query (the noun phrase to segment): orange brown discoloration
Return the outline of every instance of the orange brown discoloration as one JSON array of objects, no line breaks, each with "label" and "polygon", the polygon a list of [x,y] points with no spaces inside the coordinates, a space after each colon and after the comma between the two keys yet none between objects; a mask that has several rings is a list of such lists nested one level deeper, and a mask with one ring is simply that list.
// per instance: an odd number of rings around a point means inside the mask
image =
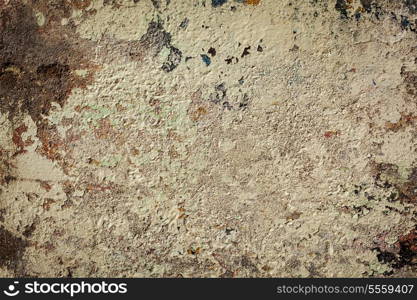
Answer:
[{"label": "orange brown discoloration", "polygon": [[384,163],[372,163],[372,174],[376,181],[381,185],[385,185],[394,186],[398,193],[398,200],[405,203],[417,203],[417,167],[412,168],[411,172],[405,180],[400,175],[398,166],[392,164]]},{"label": "orange brown discoloration", "polygon": [[396,132],[408,126],[409,126],[413,125],[416,120],[417,122],[417,116],[415,116],[411,114],[402,114],[400,119],[399,121],[394,123],[390,122],[386,122],[385,125],[386,129],[390,131]]},{"label": "orange brown discoloration", "polygon": [[207,114],[207,112],[206,108],[202,107],[198,107],[195,111],[190,112],[190,116],[193,121],[195,122],[199,120],[205,115]]},{"label": "orange brown discoloration", "polygon": [[94,131],[96,137],[100,139],[113,139],[116,134],[116,131],[114,130],[108,117],[107,118],[101,119],[98,122],[98,129],[97,127]]},{"label": "orange brown discoloration", "polygon": [[245,0],[245,4],[250,5],[255,5],[253,6],[260,4],[261,0]]},{"label": "orange brown discoloration", "polygon": [[[77,37],[73,31],[56,24],[40,30],[35,18],[34,9],[44,11],[47,19],[54,19],[54,16],[67,17],[71,14],[71,9],[66,1],[58,1],[57,5],[52,6],[34,1],[24,5],[21,1],[12,0],[0,7],[0,112],[8,115],[9,120],[13,122],[24,115],[29,115],[37,126],[37,136],[42,142],[40,153],[53,160],[60,157],[58,150],[60,143],[55,126],[49,124],[45,117],[49,114],[53,103],[64,106],[67,98],[74,87],[83,88],[92,81],[92,71],[85,79],[73,74],[72,70],[83,68],[94,68],[92,64],[84,58],[91,52],[91,45]],[[19,151],[23,151],[25,144],[19,135],[28,128],[20,126],[13,135],[13,142],[19,147]],[[73,5],[77,6],[81,5],[79,1],[71,1]]]},{"label": "orange brown discoloration", "polygon": [[36,150],[41,154],[51,160],[59,160],[62,156],[60,152],[63,146],[63,143],[57,132],[56,128],[53,126],[46,127],[45,125],[38,133],[38,136],[42,143],[42,145]]},{"label": "orange brown discoloration", "polygon": [[49,191],[53,188],[51,186],[48,182],[44,181],[40,181],[40,185],[44,190],[48,192]]},{"label": "orange brown discoloration", "polygon": [[336,130],[337,131],[327,131],[324,133],[324,137],[329,139],[330,138],[336,137],[336,136],[340,135],[340,132]]},{"label": "orange brown discoloration", "polygon": [[49,211],[52,204],[54,204],[56,201],[55,200],[50,198],[46,198],[42,206],[45,211]]},{"label": "orange brown discoloration", "polygon": [[23,150],[26,144],[25,143],[22,138],[22,134],[27,131],[28,127],[24,124],[14,130],[12,139],[13,143],[17,146],[19,150]]}]

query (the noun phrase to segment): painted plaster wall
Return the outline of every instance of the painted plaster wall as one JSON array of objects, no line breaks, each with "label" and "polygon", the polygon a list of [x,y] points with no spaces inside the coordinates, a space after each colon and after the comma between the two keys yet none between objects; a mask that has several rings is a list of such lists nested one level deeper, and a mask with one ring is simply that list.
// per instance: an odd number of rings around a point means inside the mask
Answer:
[{"label": "painted plaster wall", "polygon": [[228,0],[66,0],[36,1],[0,0],[0,276],[34,276],[239,277],[287,276],[291,277],[414,276],[417,253],[416,209],[417,195],[416,127],[417,121],[416,19],[417,2],[413,0]]}]

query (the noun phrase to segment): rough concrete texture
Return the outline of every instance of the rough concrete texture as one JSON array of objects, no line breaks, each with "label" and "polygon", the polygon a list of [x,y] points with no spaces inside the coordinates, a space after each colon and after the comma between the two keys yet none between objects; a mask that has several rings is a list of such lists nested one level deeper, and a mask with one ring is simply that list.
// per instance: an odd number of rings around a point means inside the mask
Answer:
[{"label": "rough concrete texture", "polygon": [[141,0],[0,0],[0,276],[71,277],[376,277],[416,276],[417,260],[417,100],[417,0]]}]

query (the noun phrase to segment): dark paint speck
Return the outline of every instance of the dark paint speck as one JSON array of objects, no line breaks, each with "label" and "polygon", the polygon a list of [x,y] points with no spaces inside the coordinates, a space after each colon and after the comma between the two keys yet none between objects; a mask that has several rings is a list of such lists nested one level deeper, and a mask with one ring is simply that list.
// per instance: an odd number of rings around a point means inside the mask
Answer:
[{"label": "dark paint speck", "polygon": [[212,6],[215,7],[221,6],[227,2],[227,0],[212,0]]}]

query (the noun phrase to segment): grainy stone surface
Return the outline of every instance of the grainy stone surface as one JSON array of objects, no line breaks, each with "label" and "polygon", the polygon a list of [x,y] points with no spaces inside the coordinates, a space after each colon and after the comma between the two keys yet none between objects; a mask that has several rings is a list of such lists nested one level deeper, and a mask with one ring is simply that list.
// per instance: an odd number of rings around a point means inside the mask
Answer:
[{"label": "grainy stone surface", "polygon": [[0,0],[0,276],[81,277],[382,277],[415,276],[417,260],[417,130],[417,0],[99,0]]}]

